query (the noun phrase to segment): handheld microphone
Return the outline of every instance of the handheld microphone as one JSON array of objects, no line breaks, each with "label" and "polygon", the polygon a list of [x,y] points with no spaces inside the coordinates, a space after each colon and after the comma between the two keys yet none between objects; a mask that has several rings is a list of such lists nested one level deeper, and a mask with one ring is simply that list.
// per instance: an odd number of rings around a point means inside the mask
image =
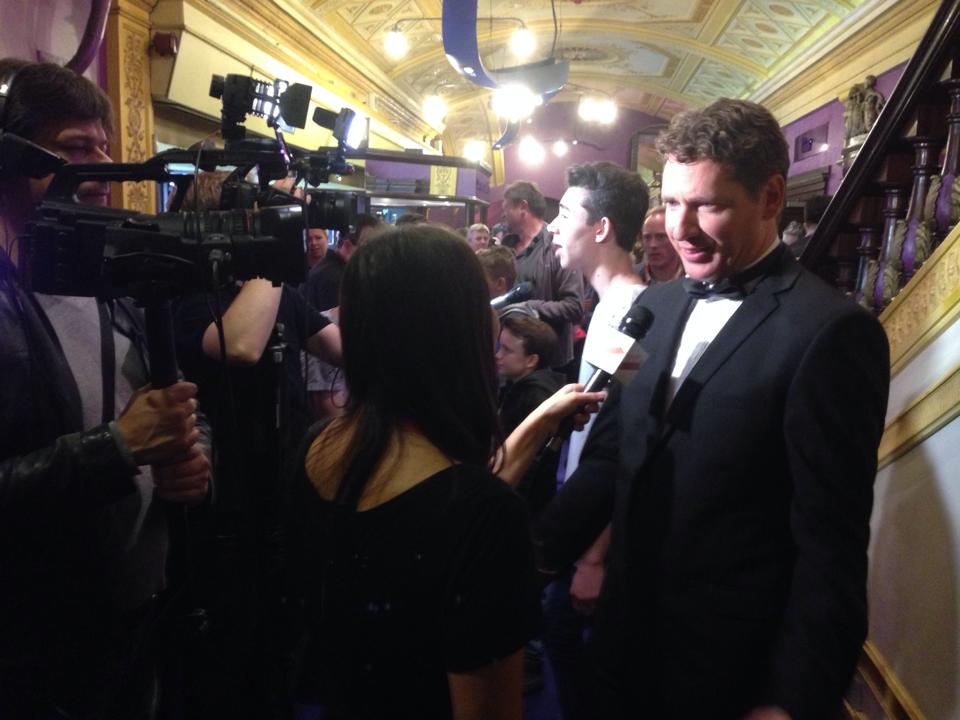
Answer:
[{"label": "handheld microphone", "polygon": [[520,283],[504,294],[492,299],[489,303],[494,310],[498,311],[511,304],[518,303],[530,299],[533,294],[533,285],[528,280]]},{"label": "handheld microphone", "polygon": [[[611,379],[619,370],[624,369],[624,362],[631,357],[631,353],[637,342],[646,335],[654,320],[654,316],[650,310],[640,305],[641,295],[633,303],[622,319],[617,330],[631,340],[627,348],[617,348],[617,356],[605,364],[607,369],[597,367],[587,381],[584,387],[584,392],[597,392],[603,390],[609,383]],[[557,434],[553,436],[547,444],[546,449],[559,452],[564,440],[568,438],[573,430],[573,417],[565,419]]]}]

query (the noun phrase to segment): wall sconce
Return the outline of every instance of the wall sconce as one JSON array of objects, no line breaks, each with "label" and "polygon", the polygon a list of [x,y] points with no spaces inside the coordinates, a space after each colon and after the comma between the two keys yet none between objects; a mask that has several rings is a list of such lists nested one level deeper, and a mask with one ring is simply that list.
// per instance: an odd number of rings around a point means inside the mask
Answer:
[{"label": "wall sconce", "polygon": [[[530,56],[535,48],[536,44],[534,35],[526,26],[523,20],[517,17],[498,17],[478,18],[478,21],[485,21],[489,22],[500,21],[514,22],[519,24],[519,28],[511,35],[510,44],[512,53],[521,60]],[[391,59],[398,60],[405,56],[409,50],[409,44],[401,29],[401,24],[423,21],[441,21],[442,17],[408,17],[396,20],[391,29],[386,35],[384,43],[385,51]]]}]

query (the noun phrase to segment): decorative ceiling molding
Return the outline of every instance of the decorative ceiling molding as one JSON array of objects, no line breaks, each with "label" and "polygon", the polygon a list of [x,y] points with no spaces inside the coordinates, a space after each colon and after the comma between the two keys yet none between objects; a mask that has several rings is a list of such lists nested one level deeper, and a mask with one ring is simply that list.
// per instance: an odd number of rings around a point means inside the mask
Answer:
[{"label": "decorative ceiling molding", "polygon": [[[534,59],[549,58],[554,31],[552,9],[556,9],[560,29],[555,56],[570,61],[570,83],[552,102],[577,101],[582,87],[612,96],[620,106],[667,119],[683,109],[708,103],[719,96],[745,97],[765,103],[783,121],[819,98],[832,99],[829,94],[843,75],[842,62],[858,68],[884,50],[901,27],[931,14],[936,0],[559,0],[554,4],[549,0],[488,0],[479,9],[483,16],[520,18],[538,39]],[[439,17],[442,0],[182,0],[215,14],[217,21],[357,106],[372,117],[417,140],[437,132],[427,124],[420,109],[425,95],[439,91],[449,110],[442,133],[448,151],[476,132],[491,141],[499,136],[500,124],[489,108],[488,91],[470,85],[452,71],[442,50],[440,20],[403,24],[411,42],[411,54],[397,63],[386,58],[383,38],[399,18]],[[516,63],[507,49],[512,26],[479,20],[478,38],[485,65],[502,68]],[[896,48],[885,54],[890,57],[907,50]],[[832,78],[824,89],[824,73]]]}]

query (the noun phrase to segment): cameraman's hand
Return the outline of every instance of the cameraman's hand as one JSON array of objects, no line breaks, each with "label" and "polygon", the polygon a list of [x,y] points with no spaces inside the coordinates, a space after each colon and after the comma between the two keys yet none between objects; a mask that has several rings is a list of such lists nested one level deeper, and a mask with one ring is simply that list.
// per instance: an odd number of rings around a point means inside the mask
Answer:
[{"label": "cameraman's hand", "polygon": [[197,385],[187,382],[179,382],[159,390],[146,385],[135,392],[124,410],[116,421],[116,429],[123,438],[138,465],[164,465],[182,461],[197,441],[199,433],[196,427],[196,401]]},{"label": "cameraman's hand", "polygon": [[210,463],[199,445],[193,445],[181,460],[165,464],[153,464],[153,477],[158,496],[163,500],[193,504],[202,501],[208,492],[210,477]]}]

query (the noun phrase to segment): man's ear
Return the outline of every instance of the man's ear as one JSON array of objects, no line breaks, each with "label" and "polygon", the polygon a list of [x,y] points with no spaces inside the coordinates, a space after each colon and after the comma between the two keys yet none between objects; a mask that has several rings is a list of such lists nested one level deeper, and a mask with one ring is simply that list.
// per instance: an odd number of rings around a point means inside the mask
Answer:
[{"label": "man's ear", "polygon": [[503,276],[498,276],[495,281],[495,284],[497,296],[505,294],[508,290],[512,289],[507,284],[506,278]]},{"label": "man's ear", "polygon": [[536,369],[540,362],[540,358],[538,353],[533,353],[526,356],[524,360],[524,367],[532,371]]},{"label": "man's ear", "polygon": [[596,226],[595,242],[600,243],[614,239],[614,227],[612,222],[609,217],[603,216],[597,221]]},{"label": "man's ear", "polygon": [[775,174],[768,179],[761,190],[761,198],[763,202],[763,209],[762,218],[765,220],[775,219],[783,209],[785,198],[785,180],[783,176],[779,174]]}]

